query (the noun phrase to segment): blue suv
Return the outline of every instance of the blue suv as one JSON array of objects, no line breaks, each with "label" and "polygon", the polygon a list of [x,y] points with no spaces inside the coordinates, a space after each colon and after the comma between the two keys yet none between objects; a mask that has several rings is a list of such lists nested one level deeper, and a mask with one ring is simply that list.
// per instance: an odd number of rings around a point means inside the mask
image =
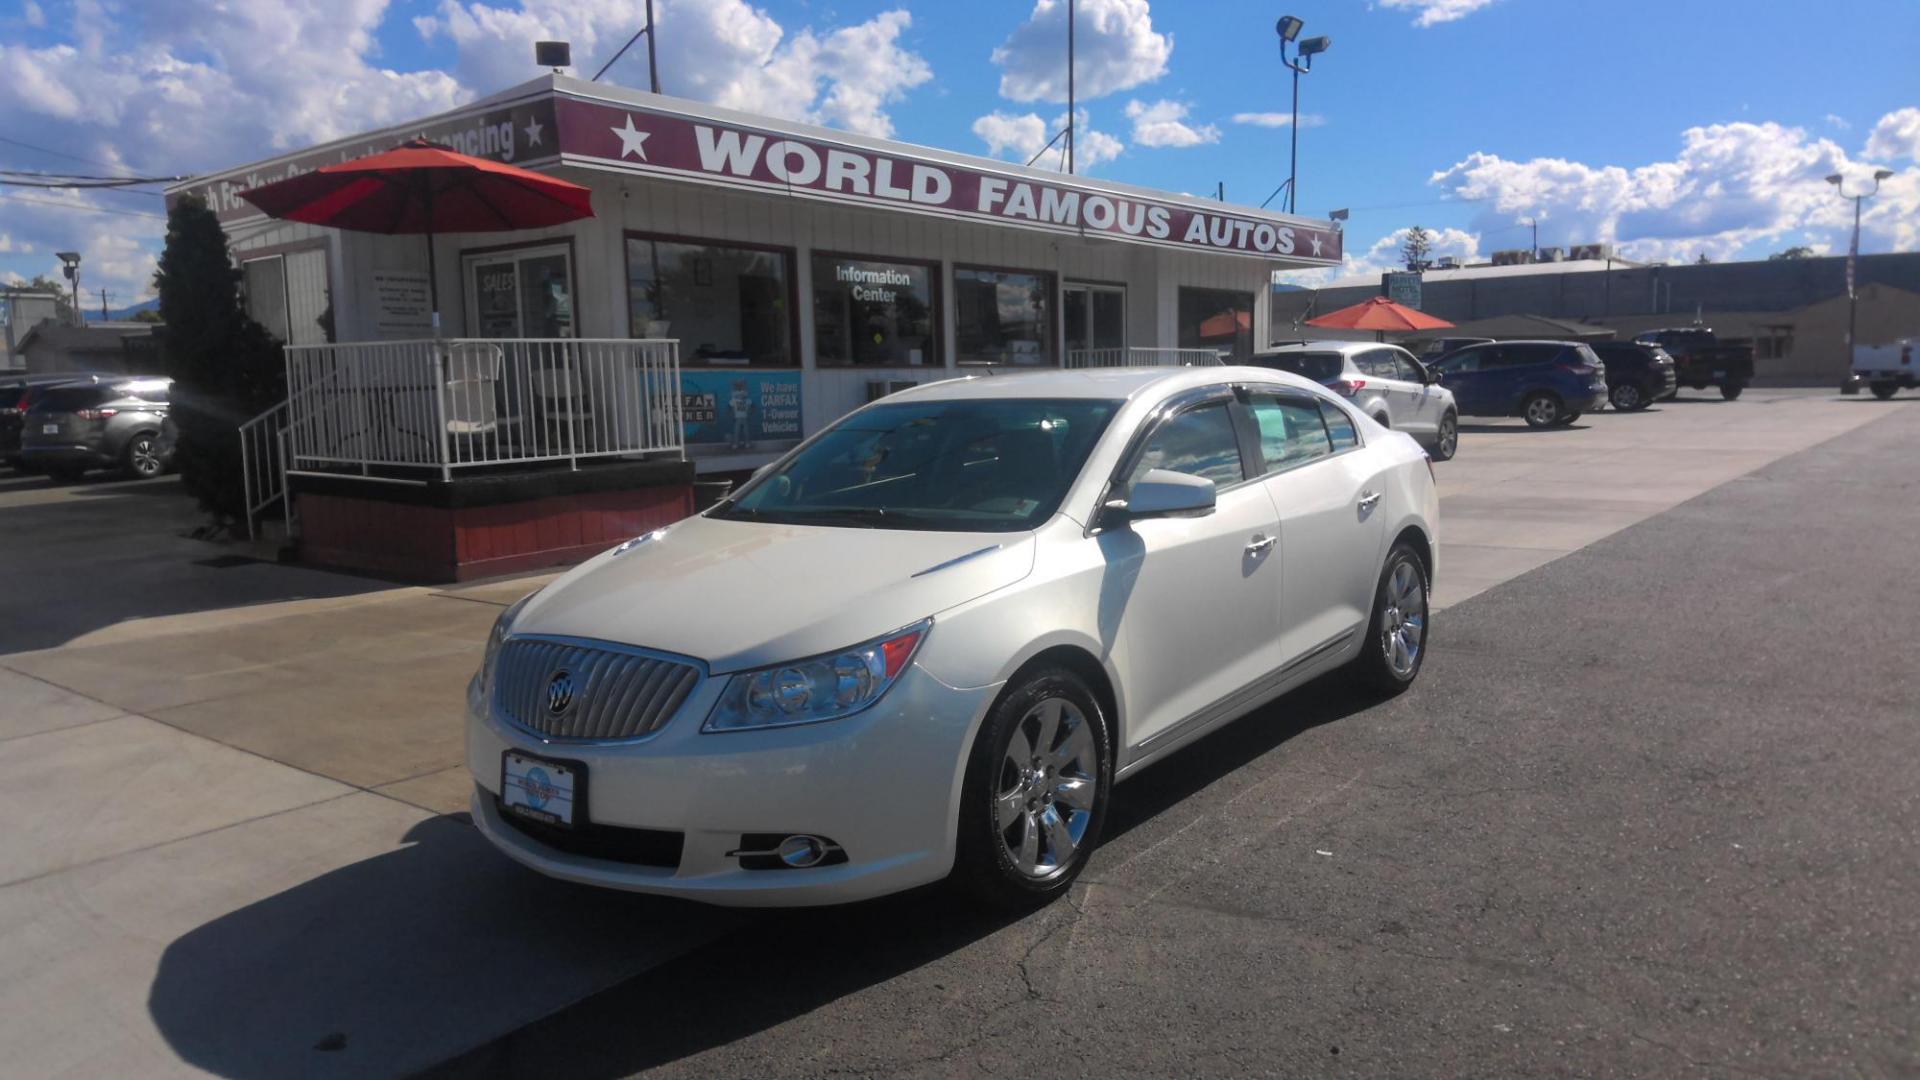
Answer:
[{"label": "blue suv", "polygon": [[1502,341],[1469,346],[1447,354],[1432,365],[1441,385],[1453,393],[1458,411],[1462,416],[1522,416],[1533,428],[1569,424],[1584,413],[1604,408],[1608,393],[1604,364],[1588,346],[1579,343],[1547,341]]}]

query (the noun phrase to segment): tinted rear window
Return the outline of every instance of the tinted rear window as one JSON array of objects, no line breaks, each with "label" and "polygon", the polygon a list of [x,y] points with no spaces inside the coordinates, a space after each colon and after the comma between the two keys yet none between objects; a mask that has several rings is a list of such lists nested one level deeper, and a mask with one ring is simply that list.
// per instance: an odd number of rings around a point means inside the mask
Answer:
[{"label": "tinted rear window", "polygon": [[94,386],[77,387],[56,387],[43,390],[31,406],[34,411],[53,412],[71,412],[97,405],[106,400],[111,391],[107,388]]},{"label": "tinted rear window", "polygon": [[1342,354],[1323,352],[1290,352],[1255,356],[1251,362],[1255,365],[1287,371],[1316,381],[1325,382],[1339,379],[1344,369],[1344,360]]}]

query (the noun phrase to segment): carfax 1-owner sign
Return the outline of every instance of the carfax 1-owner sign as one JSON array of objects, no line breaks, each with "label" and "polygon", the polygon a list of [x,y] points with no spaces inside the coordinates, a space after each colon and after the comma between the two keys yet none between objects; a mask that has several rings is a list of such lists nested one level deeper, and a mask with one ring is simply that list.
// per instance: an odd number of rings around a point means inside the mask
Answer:
[{"label": "carfax 1-owner sign", "polygon": [[689,452],[711,454],[784,449],[801,440],[801,373],[797,371],[758,371],[742,370],[683,371],[681,377],[684,436]]},{"label": "carfax 1-owner sign", "polygon": [[569,161],[732,186],[780,190],[807,197],[1013,225],[1179,248],[1330,264],[1341,261],[1341,234],[1322,223],[1287,216],[1237,212],[1198,200],[1188,204],[1127,189],[1098,187],[1066,178],[1041,180],[1022,173],[993,173],[943,159],[910,158],[855,145],[561,96],[554,102],[562,156]]}]

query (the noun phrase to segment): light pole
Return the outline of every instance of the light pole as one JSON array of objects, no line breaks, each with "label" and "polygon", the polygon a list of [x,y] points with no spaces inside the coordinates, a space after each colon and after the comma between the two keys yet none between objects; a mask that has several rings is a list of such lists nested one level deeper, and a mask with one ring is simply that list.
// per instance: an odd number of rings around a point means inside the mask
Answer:
[{"label": "light pole", "polygon": [[76,326],[84,322],[79,297],[79,267],[81,263],[81,255],[76,252],[59,252],[55,253],[62,263],[63,274],[71,284],[72,294],[72,312]]},{"label": "light pole", "polygon": [[1863,202],[1876,194],[1882,181],[1894,175],[1893,170],[1879,169],[1873,175],[1873,187],[1867,192],[1850,196],[1845,192],[1845,178],[1837,173],[1826,177],[1827,182],[1834,185],[1842,198],[1851,198],[1855,204],[1854,222],[1846,271],[1847,290],[1849,299],[1849,320],[1846,341],[1847,374],[1843,379],[1843,392],[1858,392],[1852,377],[1857,317],[1856,264],[1859,252],[1860,230]]},{"label": "light pole", "polygon": [[1331,38],[1326,36],[1315,37],[1299,41],[1296,49],[1297,59],[1288,59],[1287,45],[1295,40],[1304,25],[1303,20],[1293,16],[1283,16],[1277,22],[1275,28],[1280,40],[1280,53],[1282,61],[1292,72],[1292,116],[1290,124],[1290,164],[1289,177],[1283,187],[1287,193],[1286,208],[1291,214],[1297,206],[1297,158],[1299,115],[1299,80],[1301,75],[1311,70],[1313,56],[1326,52],[1331,46]]}]

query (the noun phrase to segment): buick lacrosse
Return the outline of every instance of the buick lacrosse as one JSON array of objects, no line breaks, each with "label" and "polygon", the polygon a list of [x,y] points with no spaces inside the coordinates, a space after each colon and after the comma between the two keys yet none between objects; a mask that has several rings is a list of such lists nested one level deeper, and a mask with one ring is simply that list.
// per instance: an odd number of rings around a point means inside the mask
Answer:
[{"label": "buick lacrosse", "polygon": [[710,511],[629,541],[586,562],[501,614],[469,691],[468,751],[475,823],[503,852],[538,871],[573,881],[733,905],[825,904],[870,897],[950,877],[990,902],[1027,903],[1065,891],[1096,846],[1116,783],[1307,680],[1346,665],[1362,683],[1391,694],[1414,682],[1424,661],[1438,504],[1429,459],[1409,436],[1383,428],[1322,387],[1283,371],[1217,367],[1063,371],[969,377],[918,386],[862,408],[813,436]]}]

